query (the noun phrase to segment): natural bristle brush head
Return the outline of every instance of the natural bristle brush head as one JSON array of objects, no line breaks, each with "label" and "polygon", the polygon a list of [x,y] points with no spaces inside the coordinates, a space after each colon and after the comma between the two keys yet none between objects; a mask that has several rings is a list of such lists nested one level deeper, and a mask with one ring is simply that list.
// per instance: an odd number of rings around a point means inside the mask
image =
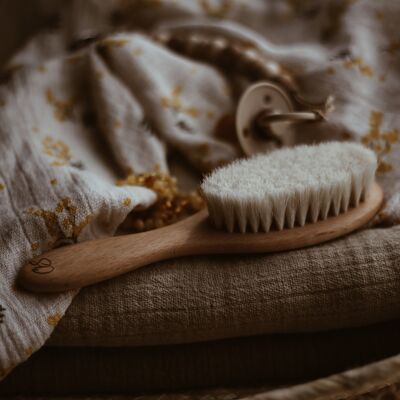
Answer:
[{"label": "natural bristle brush head", "polygon": [[295,225],[302,226],[307,222],[314,223],[345,211],[350,207],[356,207],[364,198],[374,180],[377,163],[376,155],[370,150],[356,143],[330,142],[317,145],[304,145],[278,150],[266,155],[258,155],[252,158],[239,160],[215,170],[203,180],[201,188],[208,207],[210,217],[217,228],[224,228],[230,232],[237,231],[267,232],[273,229],[293,228]]}]

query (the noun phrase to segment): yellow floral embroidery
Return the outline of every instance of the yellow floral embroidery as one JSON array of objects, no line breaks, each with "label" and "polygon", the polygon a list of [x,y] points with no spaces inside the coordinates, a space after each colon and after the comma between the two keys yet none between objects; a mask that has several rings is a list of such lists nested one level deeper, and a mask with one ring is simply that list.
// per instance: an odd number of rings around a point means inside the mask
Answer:
[{"label": "yellow floral embroidery", "polygon": [[31,346],[25,349],[25,354],[28,356],[32,355],[33,351],[33,349]]},{"label": "yellow floral embroidery", "polygon": [[194,118],[197,118],[199,115],[199,110],[197,108],[193,107],[189,107],[184,109],[184,112]]},{"label": "yellow floral embroidery", "polygon": [[50,184],[53,186],[57,185],[58,184],[58,180],[55,178],[54,178],[50,180]]},{"label": "yellow floral embroidery", "polygon": [[48,233],[52,240],[49,244],[51,247],[60,243],[76,243],[81,232],[90,222],[93,215],[89,215],[78,221],[78,208],[69,197],[67,197],[60,200],[53,211],[33,207],[26,210],[26,212],[34,216],[42,219],[45,224]]},{"label": "yellow floral embroidery", "polygon": [[55,327],[61,319],[61,317],[60,313],[57,312],[56,314],[52,315],[47,318],[47,321],[49,325]]},{"label": "yellow floral embroidery", "polygon": [[347,60],[343,62],[343,66],[348,69],[357,68],[361,74],[366,76],[371,77],[375,74],[372,68],[363,61],[360,57],[355,57],[357,58],[350,58]]},{"label": "yellow floral embroidery", "polygon": [[384,116],[382,112],[376,111],[372,111],[370,114],[369,124],[370,128],[368,133],[362,138],[362,143],[368,146],[373,150],[374,150],[378,157],[378,173],[385,173],[391,171],[393,167],[387,162],[382,159],[386,154],[390,153],[392,149],[392,145],[400,140],[400,132],[398,129],[394,129],[384,132],[380,131],[380,127],[383,121]]},{"label": "yellow floral embroidery", "polygon": [[31,244],[31,247],[32,251],[35,251],[39,249],[40,245],[40,244],[39,242],[35,242]]},{"label": "yellow floral embroidery", "polygon": [[105,47],[122,47],[129,42],[127,39],[114,39],[110,38],[112,39],[106,39],[100,42],[100,46]]},{"label": "yellow floral embroidery", "polygon": [[47,89],[45,92],[45,96],[48,103],[52,106],[54,111],[54,115],[56,119],[62,122],[69,118],[71,116],[75,103],[75,99],[72,97],[65,101],[60,100],[55,97],[51,89]]},{"label": "yellow floral embroidery", "polygon": [[184,107],[180,98],[182,92],[182,88],[180,85],[176,85],[172,90],[170,97],[164,96],[161,99],[161,105],[166,108],[169,108],[177,112],[182,112],[194,118],[196,118],[200,115],[200,111],[194,107]]},{"label": "yellow floral embroidery", "polygon": [[132,201],[130,198],[126,198],[124,199],[123,200],[123,205],[128,207],[128,205],[129,207]]},{"label": "yellow floral embroidery", "polygon": [[177,110],[181,108],[181,103],[180,96],[182,92],[182,88],[179,84],[173,88],[170,98],[165,96],[161,98],[161,103],[163,107],[167,107],[172,108]]},{"label": "yellow floral embroidery", "polygon": [[226,16],[231,9],[232,7],[232,1],[230,0],[219,0],[217,5],[217,1],[207,0],[198,0],[198,2],[204,13],[209,16],[219,18]]},{"label": "yellow floral embroidery", "polygon": [[4,190],[6,188],[5,184],[0,183],[0,190]]},{"label": "yellow floral embroidery", "polygon": [[48,136],[46,136],[42,141],[43,148],[43,152],[54,159],[51,164],[53,166],[61,166],[65,165],[70,161],[71,157],[69,146],[60,140],[56,140]]}]

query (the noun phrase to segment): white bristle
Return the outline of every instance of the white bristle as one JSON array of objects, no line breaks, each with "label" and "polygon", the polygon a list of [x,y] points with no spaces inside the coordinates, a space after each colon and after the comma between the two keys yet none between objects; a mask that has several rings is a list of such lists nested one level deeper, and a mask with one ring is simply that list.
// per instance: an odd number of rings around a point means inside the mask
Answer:
[{"label": "white bristle", "polygon": [[306,223],[325,219],[330,215],[335,215],[347,211],[349,207],[357,206],[364,198],[374,180],[377,163],[376,154],[361,145],[353,143],[330,142],[312,146],[304,145],[275,151],[267,155],[258,155],[251,158],[237,161],[216,170],[203,180],[201,188],[209,210],[210,216],[217,228],[224,228],[229,231],[251,232],[268,231],[273,228],[279,230],[296,226],[302,226]]}]

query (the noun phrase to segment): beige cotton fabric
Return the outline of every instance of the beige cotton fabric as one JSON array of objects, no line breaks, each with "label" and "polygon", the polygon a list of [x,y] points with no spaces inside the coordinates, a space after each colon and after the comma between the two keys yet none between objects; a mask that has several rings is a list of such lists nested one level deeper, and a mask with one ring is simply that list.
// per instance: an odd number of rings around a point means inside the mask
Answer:
[{"label": "beige cotton fabric", "polygon": [[[157,165],[167,171],[166,153],[170,149],[178,150],[196,170],[201,172],[239,156],[232,145],[213,136],[214,129],[221,117],[234,110],[234,101],[228,89],[229,80],[212,67],[174,54],[154,43],[148,35],[148,31],[167,23],[175,25],[176,18],[208,17],[215,18],[212,22],[195,20],[205,29],[229,29],[232,36],[244,36],[254,41],[265,54],[281,62],[297,75],[306,97],[320,101],[332,93],[336,98],[336,109],[329,122],[299,129],[299,141],[352,138],[361,141],[375,150],[379,157],[379,178],[384,187],[387,203],[377,222],[392,225],[397,223],[400,215],[399,167],[399,55],[398,22],[400,4],[389,0],[328,1],[162,0],[93,0],[60,2],[43,0],[35,2],[37,14],[47,22],[52,15],[60,20],[59,28],[32,36],[26,47],[8,63],[8,76],[0,86],[0,303],[5,309],[5,320],[0,326],[0,375],[4,376],[14,367],[41,347],[66,310],[75,293],[47,296],[32,295],[21,291],[14,285],[17,272],[28,259],[53,246],[112,235],[130,211],[150,206],[155,199],[155,194],[143,188],[114,186],[115,179],[131,170],[139,172],[152,170]],[[102,36],[98,45],[89,44],[85,39]],[[15,2],[23,12],[24,2]],[[2,9],[3,19],[11,15]],[[11,2],[4,2],[1,7],[10,7]],[[81,51],[71,53],[79,46]]]},{"label": "beige cotton fabric", "polygon": [[82,290],[75,299],[46,344],[60,346],[138,346],[178,344],[263,334],[282,333],[315,332],[360,327],[400,318],[400,227],[365,230],[336,241],[307,249],[267,255],[215,256],[189,257],[182,259],[166,261]]}]

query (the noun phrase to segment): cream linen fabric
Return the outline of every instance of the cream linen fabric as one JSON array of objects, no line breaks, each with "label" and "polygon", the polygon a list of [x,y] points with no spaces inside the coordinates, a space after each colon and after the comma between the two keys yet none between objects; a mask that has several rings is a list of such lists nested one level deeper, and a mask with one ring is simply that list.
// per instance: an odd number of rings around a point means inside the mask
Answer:
[{"label": "cream linen fabric", "polygon": [[[37,14],[48,20],[47,16],[62,17],[59,29],[35,35],[8,65],[9,76],[0,87],[0,303],[4,309],[5,318],[0,328],[0,375],[4,376],[14,367],[42,345],[64,313],[75,293],[50,296],[34,296],[21,291],[13,285],[18,270],[29,258],[59,243],[69,243],[111,235],[129,212],[139,207],[148,207],[155,199],[154,194],[144,189],[131,187],[117,188],[114,184],[115,177],[133,170],[138,172],[151,170],[157,165],[167,170],[166,151],[173,148],[181,152],[195,169],[203,171],[238,155],[232,145],[213,137],[214,128],[222,116],[233,111],[235,102],[227,89],[228,80],[212,67],[180,57],[152,42],[145,32],[166,23],[175,24],[175,18],[213,17],[213,22],[195,20],[205,29],[224,27],[231,31],[231,36],[240,35],[253,39],[260,49],[295,72],[303,88],[303,95],[319,101],[332,93],[336,98],[336,108],[329,123],[299,129],[299,141],[351,138],[361,141],[374,149],[380,157],[379,178],[385,189],[387,203],[377,222],[392,225],[400,219],[399,160],[399,68],[400,46],[398,32],[399,3],[388,0],[329,1],[149,0],[88,0],[63,2],[35,1]],[[100,34],[104,38],[101,44],[84,46],[77,54],[68,50]],[[6,20],[11,2],[3,2],[2,15]],[[15,1],[23,13],[25,2]]]}]

